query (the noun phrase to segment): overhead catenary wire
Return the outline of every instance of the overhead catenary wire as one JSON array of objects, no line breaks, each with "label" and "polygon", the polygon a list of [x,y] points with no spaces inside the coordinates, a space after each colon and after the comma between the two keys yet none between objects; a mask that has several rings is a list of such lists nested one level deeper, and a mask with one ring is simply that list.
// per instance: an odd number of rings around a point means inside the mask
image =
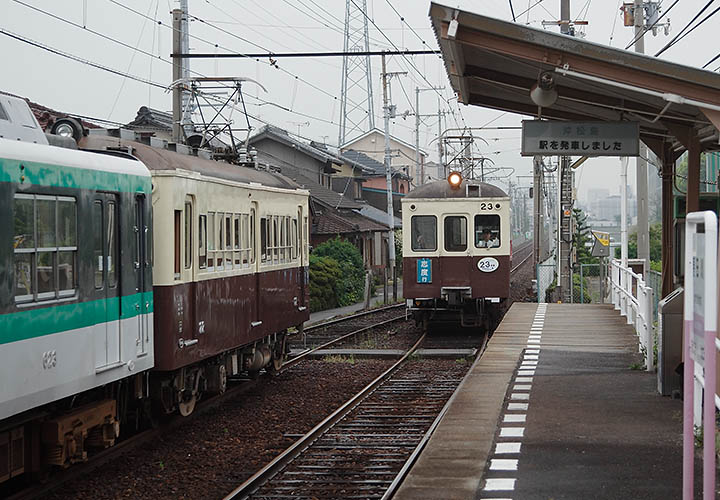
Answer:
[{"label": "overhead catenary wire", "polygon": [[708,9],[715,0],[709,0],[700,10],[680,31],[676,36],[653,56],[657,57],[663,53],[673,45],[678,39],[695,21],[704,11]]},{"label": "overhead catenary wire", "polygon": [[668,49],[680,41],[691,33],[719,11],[720,11],[720,7],[718,7],[710,13],[693,27],[687,31],[681,36],[672,44],[668,48]]}]

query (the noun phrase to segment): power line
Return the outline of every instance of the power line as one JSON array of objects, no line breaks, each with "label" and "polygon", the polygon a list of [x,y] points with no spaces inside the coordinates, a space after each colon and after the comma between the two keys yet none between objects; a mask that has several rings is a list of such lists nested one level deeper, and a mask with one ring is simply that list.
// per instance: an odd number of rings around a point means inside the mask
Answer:
[{"label": "power line", "polygon": [[15,33],[0,28],[0,33],[14,39],[68,59],[85,64],[122,77],[129,78],[133,80],[160,88],[164,90],[167,89],[167,86],[150,80],[117,70],[63,51],[57,49]]},{"label": "power line", "polygon": [[679,37],[676,42],[672,43],[668,48],[672,47],[675,44],[679,42],[684,38],[687,36],[706,21],[720,10],[720,7],[718,7],[704,18],[697,24],[692,28]]},{"label": "power line", "polygon": [[516,17],[514,11],[512,0],[509,0],[509,4],[511,13],[512,14],[513,22],[516,22]]},{"label": "power line", "polygon": [[655,55],[656,58],[671,47],[688,27],[716,0],[709,0],[705,5],[686,25],[674,38],[659,51]]},{"label": "power line", "polygon": [[396,55],[431,55],[440,54],[440,50],[399,50],[365,51],[336,51],[314,52],[290,52],[276,53],[272,52],[258,53],[225,53],[221,54],[205,53],[195,53],[171,54],[172,57],[193,58],[206,58],[210,59],[219,58],[258,58],[262,59],[266,58],[270,59],[289,58],[312,58],[331,57],[354,56],[378,56],[385,55],[389,56]]}]

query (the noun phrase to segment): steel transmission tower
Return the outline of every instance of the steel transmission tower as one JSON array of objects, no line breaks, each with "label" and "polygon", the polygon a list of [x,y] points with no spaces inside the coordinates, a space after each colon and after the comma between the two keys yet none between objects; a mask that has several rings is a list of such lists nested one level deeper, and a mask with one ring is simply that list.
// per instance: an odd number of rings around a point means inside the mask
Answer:
[{"label": "steel transmission tower", "polygon": [[[341,97],[340,124],[338,148],[354,137],[374,128],[373,98],[370,55],[345,55],[343,59]],[[367,0],[346,0],[345,26],[344,33],[344,52],[369,52],[369,41],[367,7]]]}]

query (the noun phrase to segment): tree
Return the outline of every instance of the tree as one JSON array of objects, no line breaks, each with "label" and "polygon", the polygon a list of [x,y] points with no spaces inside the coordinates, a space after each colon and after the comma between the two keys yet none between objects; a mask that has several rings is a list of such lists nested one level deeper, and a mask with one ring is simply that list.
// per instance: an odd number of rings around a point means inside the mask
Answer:
[{"label": "tree", "polygon": [[362,257],[358,249],[351,243],[338,237],[336,237],[317,246],[313,251],[313,255],[317,257],[327,257],[333,260],[338,266],[341,272],[340,278],[335,281],[334,286],[337,297],[337,305],[342,306],[349,305],[362,300],[364,294],[365,272]]},{"label": "tree", "polygon": [[591,229],[587,224],[587,217],[581,208],[573,208],[573,217],[575,221],[575,233],[573,236],[573,244],[576,250],[577,264],[598,264],[598,258],[592,256],[591,251],[588,245],[592,238],[590,233]]}]

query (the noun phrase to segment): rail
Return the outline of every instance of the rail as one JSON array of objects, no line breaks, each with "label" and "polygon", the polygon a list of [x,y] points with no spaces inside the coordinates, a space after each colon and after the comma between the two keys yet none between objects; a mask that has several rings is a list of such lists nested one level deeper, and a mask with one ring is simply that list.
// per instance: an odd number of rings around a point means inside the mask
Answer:
[{"label": "rail", "polygon": [[720,410],[720,399],[717,394],[717,353],[720,347],[717,337],[718,289],[718,231],[716,214],[710,211],[687,213],[685,235],[684,327],[683,432],[683,500],[694,499],[694,488],[695,430],[702,430],[703,452],[703,500],[715,499],[716,465],[716,408]]},{"label": "rail", "polygon": [[645,354],[645,366],[647,371],[653,371],[654,365],[653,294],[653,288],[645,283],[642,276],[635,273],[629,268],[622,266],[620,260],[614,259],[610,262],[611,296],[615,309],[620,311],[621,315],[627,317],[627,324],[633,324],[640,341],[640,350]]}]

